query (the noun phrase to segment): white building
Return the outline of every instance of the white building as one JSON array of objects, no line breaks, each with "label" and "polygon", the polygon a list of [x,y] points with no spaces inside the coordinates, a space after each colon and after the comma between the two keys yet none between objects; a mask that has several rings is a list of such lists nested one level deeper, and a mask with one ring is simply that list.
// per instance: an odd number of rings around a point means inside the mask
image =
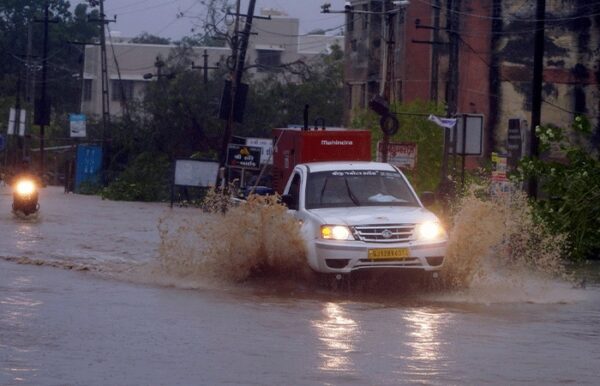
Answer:
[{"label": "white building", "polygon": [[[329,51],[332,45],[343,47],[343,36],[315,35],[299,35],[299,20],[276,10],[261,10],[261,16],[271,16],[270,20],[254,18],[251,35],[246,56],[246,64],[258,77],[263,73],[279,70],[282,65],[300,60],[309,63],[311,59],[318,55]],[[144,78],[145,74],[156,74],[155,62],[158,56],[166,60],[177,46],[129,43],[126,38],[114,39],[112,45],[107,45],[107,70],[109,82],[110,115],[120,115],[122,111],[122,96],[127,100],[142,99],[147,82],[156,80],[155,76],[149,79]],[[100,46],[85,46],[84,82],[81,111],[91,117],[100,117],[102,112],[102,99]],[[231,55],[230,47],[193,47],[192,60],[198,65],[202,65],[204,50],[208,55],[208,66],[216,66],[218,62],[224,64],[227,57]],[[118,83],[121,78],[122,85]]]}]

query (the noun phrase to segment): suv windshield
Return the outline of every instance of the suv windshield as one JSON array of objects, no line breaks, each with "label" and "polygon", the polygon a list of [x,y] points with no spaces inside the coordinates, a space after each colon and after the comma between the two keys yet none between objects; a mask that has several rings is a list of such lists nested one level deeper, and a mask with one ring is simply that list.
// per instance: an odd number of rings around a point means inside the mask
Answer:
[{"label": "suv windshield", "polygon": [[342,171],[313,172],[309,174],[307,181],[306,196],[306,209],[337,207],[370,206],[418,206],[416,198],[400,173],[393,171],[365,170],[346,170]]}]

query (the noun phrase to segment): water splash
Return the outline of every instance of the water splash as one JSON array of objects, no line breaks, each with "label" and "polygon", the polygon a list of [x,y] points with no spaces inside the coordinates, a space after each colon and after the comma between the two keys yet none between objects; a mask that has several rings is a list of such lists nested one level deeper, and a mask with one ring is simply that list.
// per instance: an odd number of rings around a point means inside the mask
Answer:
[{"label": "water splash", "polygon": [[275,197],[252,196],[244,203],[227,208],[224,214],[219,212],[224,208],[223,201],[209,202],[204,206],[215,210],[206,214],[188,219],[174,228],[169,218],[162,218],[159,227],[161,241],[159,250],[161,266],[167,273],[185,277],[196,277],[240,281],[261,272],[276,274],[284,273],[288,276],[302,276],[308,269],[305,257],[303,241],[300,237],[300,224],[287,212],[287,208],[277,203]]},{"label": "water splash", "polygon": [[[450,290],[461,299],[468,301],[475,294],[483,296],[482,302],[511,301],[529,301],[544,293],[550,293],[549,288],[556,285],[570,285],[554,279],[565,276],[563,253],[565,244],[564,237],[550,234],[541,222],[536,220],[526,196],[515,189],[509,195],[489,196],[487,187],[473,186],[455,206],[446,262],[440,278],[432,282],[408,273],[386,276],[374,272],[370,275],[353,274],[352,293],[384,293],[388,296],[397,293],[421,294],[427,292],[444,296]],[[205,202],[205,211],[187,219],[163,217],[159,226],[161,238],[160,251],[160,271],[178,279],[177,284],[211,280],[237,282],[260,277],[261,282],[272,283],[282,277],[288,281],[317,286],[317,276],[311,274],[306,260],[298,223],[276,199],[256,196],[237,206],[232,206],[219,195],[215,195]]]},{"label": "water splash", "polygon": [[498,195],[488,195],[488,186],[479,186],[473,185],[456,205],[453,228],[450,237],[443,277],[444,286],[452,288],[465,288],[476,285],[497,283],[498,279],[509,287],[522,285],[527,281],[534,278],[567,278],[564,262],[564,254],[566,243],[564,236],[551,234],[543,223],[536,218],[525,194],[521,190],[513,189],[509,193]]}]

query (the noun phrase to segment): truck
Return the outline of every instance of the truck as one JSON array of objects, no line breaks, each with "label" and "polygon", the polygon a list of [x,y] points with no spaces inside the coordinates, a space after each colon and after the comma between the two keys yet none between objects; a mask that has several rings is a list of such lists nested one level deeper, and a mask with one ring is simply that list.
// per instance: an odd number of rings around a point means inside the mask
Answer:
[{"label": "truck", "polygon": [[309,266],[314,270],[321,273],[344,274],[366,269],[408,269],[434,272],[434,277],[444,264],[448,238],[440,220],[426,208],[434,199],[432,193],[426,192],[419,198],[406,177],[399,168],[391,164],[371,161],[371,146],[370,131],[340,129],[324,130],[274,129],[274,143],[273,184],[290,213],[300,222]]}]

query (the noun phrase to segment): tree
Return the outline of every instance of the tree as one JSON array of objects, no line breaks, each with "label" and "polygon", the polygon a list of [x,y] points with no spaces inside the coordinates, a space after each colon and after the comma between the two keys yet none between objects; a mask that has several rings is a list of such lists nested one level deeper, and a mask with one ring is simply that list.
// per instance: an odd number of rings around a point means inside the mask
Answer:
[{"label": "tree", "polygon": [[148,44],[167,45],[171,44],[171,40],[169,38],[165,38],[154,35],[147,32],[143,32],[135,37],[131,39],[131,43],[140,44]]},{"label": "tree", "polygon": [[[47,90],[55,113],[60,113],[77,110],[80,91],[80,83],[74,75],[78,73],[82,62],[81,49],[73,46],[70,41],[87,41],[96,36],[98,29],[96,25],[87,22],[88,16],[97,16],[97,11],[89,11],[87,4],[78,4],[71,14],[68,1],[62,0],[51,0],[48,2],[51,21],[58,21],[49,25],[49,38]],[[41,66],[40,58],[43,48],[43,23],[37,22],[43,19],[46,1],[42,0],[5,0],[0,3],[0,49],[5,59],[0,62],[0,97],[15,96],[19,74],[24,77],[28,44],[28,33],[31,25],[32,55],[37,56],[36,60],[32,61],[32,83],[38,90],[41,82],[39,70]]]}]

